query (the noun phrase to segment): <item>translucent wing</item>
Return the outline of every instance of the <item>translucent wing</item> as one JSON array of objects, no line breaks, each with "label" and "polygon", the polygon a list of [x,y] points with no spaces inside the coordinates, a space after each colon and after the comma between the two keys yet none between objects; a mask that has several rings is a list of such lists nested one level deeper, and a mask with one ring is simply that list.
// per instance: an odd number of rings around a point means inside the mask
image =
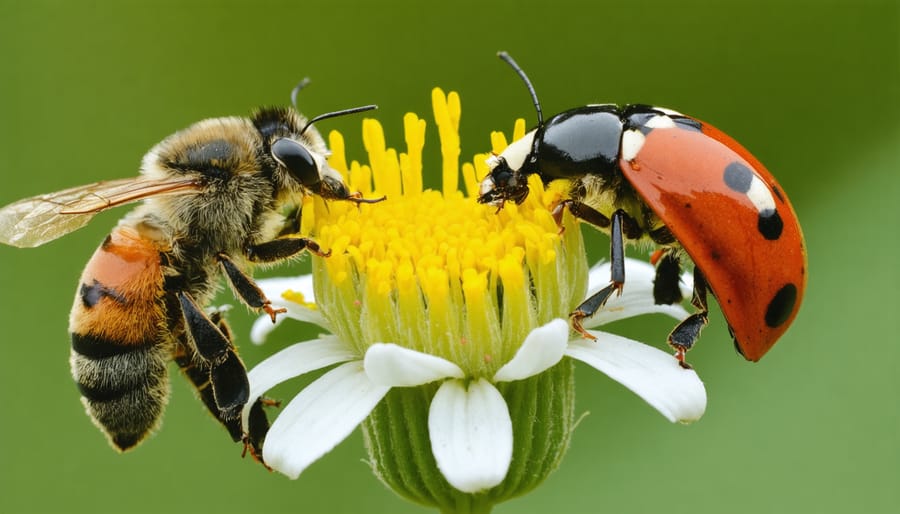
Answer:
[{"label": "translucent wing", "polygon": [[99,182],[17,201],[0,209],[0,243],[18,247],[36,247],[83,227],[98,213],[107,209],[141,200],[153,196],[197,193],[201,187],[198,181],[186,179],[154,179],[142,177],[135,177],[126,179]]}]

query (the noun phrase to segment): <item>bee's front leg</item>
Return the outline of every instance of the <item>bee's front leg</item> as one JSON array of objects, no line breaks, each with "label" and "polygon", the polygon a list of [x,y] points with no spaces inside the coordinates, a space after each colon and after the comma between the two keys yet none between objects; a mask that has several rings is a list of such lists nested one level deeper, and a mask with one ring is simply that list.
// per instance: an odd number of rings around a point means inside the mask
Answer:
[{"label": "bee's front leg", "polygon": [[[284,308],[276,309],[271,306],[271,302],[250,276],[241,270],[227,254],[219,253],[216,258],[221,265],[236,295],[249,307],[265,311],[271,318],[274,324],[277,314],[287,312]],[[248,261],[261,263],[274,262],[286,259],[297,254],[303,250],[307,250],[321,257],[327,257],[331,252],[322,252],[318,244],[310,239],[289,237],[276,239],[265,243],[250,246],[244,251]]]}]

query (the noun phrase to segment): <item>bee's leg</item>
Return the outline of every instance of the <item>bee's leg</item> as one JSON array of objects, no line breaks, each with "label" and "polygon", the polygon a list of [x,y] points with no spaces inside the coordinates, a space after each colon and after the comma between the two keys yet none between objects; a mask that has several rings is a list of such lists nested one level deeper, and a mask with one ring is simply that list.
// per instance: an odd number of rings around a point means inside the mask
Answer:
[{"label": "bee's leg", "polygon": [[318,243],[311,239],[300,237],[285,237],[248,247],[245,251],[246,256],[250,261],[263,263],[270,262],[275,262],[286,259],[306,250],[320,257],[326,257],[330,255],[330,251],[326,252],[322,251]]},{"label": "bee's leg", "polygon": [[685,362],[685,354],[694,344],[699,337],[701,330],[708,324],[708,315],[707,296],[708,288],[705,278],[699,268],[694,267],[694,289],[691,303],[698,311],[679,323],[668,336],[668,344],[676,350],[676,356],[681,366],[687,369],[692,367]]},{"label": "bee's leg", "polygon": [[620,294],[624,285],[625,277],[624,237],[634,238],[640,231],[636,222],[621,209],[616,211],[608,218],[594,209],[582,203],[573,201],[568,204],[570,212],[578,218],[601,228],[608,228],[610,233],[611,247],[610,253],[611,263],[611,273],[610,284],[593,295],[579,305],[570,315],[572,327],[586,338],[596,339],[583,328],[581,321],[592,316],[605,305],[613,293]]},{"label": "bee's leg", "polygon": [[201,358],[187,345],[178,344],[174,359],[183,373],[190,381],[199,394],[201,400],[209,411],[228,431],[233,441],[241,441],[242,433],[239,417],[227,419],[223,417],[216,402],[210,382],[210,370],[206,362]]},{"label": "bee's leg", "polygon": [[[265,465],[262,459],[262,445],[269,428],[269,423],[262,406],[278,403],[265,398],[258,399],[251,408],[248,420],[247,434],[243,430],[241,417],[225,417],[219,409],[214,396],[210,378],[210,370],[203,359],[198,357],[192,348],[187,345],[179,345],[176,351],[175,360],[185,375],[192,383],[204,404],[210,412],[228,431],[233,441],[242,441],[244,448],[242,455],[249,452],[254,459]],[[215,311],[209,315],[210,321],[215,324],[229,342],[233,343],[232,333],[221,311]]]},{"label": "bee's leg", "polygon": [[260,398],[255,401],[249,412],[247,432],[242,434],[243,450],[242,456],[249,453],[253,459],[262,464],[271,471],[271,468],[264,462],[262,451],[264,441],[270,427],[268,419],[263,407],[273,405],[278,405],[280,402],[264,398]]},{"label": "bee's leg", "polygon": [[[211,386],[213,399],[218,410],[220,419],[240,419],[240,414],[249,397],[249,383],[245,367],[236,352],[230,340],[204,312],[187,292],[179,291],[177,295],[185,324],[185,332],[188,343],[197,354],[208,366],[208,381]],[[196,381],[189,375],[192,381]]]},{"label": "bee's leg", "polygon": [[[267,313],[275,323],[277,314],[286,312],[286,309],[276,309],[271,306],[271,302],[253,280],[237,266],[226,253],[219,253],[216,257],[222,266],[235,292],[243,302],[252,308],[261,309]],[[304,250],[308,250],[316,255],[327,257],[331,252],[322,252],[318,244],[310,239],[302,238],[282,238],[249,247],[245,250],[246,257],[253,262],[275,262],[286,259]]]}]

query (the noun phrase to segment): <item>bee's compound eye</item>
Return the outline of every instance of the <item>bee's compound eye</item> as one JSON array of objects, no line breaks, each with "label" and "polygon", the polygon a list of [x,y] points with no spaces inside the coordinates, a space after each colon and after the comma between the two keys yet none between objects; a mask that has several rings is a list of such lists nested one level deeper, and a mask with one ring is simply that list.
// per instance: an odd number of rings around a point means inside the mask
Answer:
[{"label": "bee's compound eye", "polygon": [[311,187],[320,183],[321,179],[317,165],[313,157],[307,149],[301,144],[293,140],[282,138],[274,142],[271,147],[273,157],[283,166],[288,170],[291,175],[303,185],[307,187]]}]

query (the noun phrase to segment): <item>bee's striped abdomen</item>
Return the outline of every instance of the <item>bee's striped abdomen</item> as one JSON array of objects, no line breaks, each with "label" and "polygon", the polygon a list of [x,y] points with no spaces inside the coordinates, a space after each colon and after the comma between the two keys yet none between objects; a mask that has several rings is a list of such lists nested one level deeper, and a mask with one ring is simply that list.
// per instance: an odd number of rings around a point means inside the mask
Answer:
[{"label": "bee's striped abdomen", "polygon": [[110,234],[88,262],[77,291],[70,319],[72,372],[88,413],[118,450],[127,450],[135,445],[157,426],[169,394],[167,364],[171,357],[170,341],[165,326],[166,319],[163,295],[163,274],[159,250],[151,240],[141,238],[129,228],[119,227]]}]

